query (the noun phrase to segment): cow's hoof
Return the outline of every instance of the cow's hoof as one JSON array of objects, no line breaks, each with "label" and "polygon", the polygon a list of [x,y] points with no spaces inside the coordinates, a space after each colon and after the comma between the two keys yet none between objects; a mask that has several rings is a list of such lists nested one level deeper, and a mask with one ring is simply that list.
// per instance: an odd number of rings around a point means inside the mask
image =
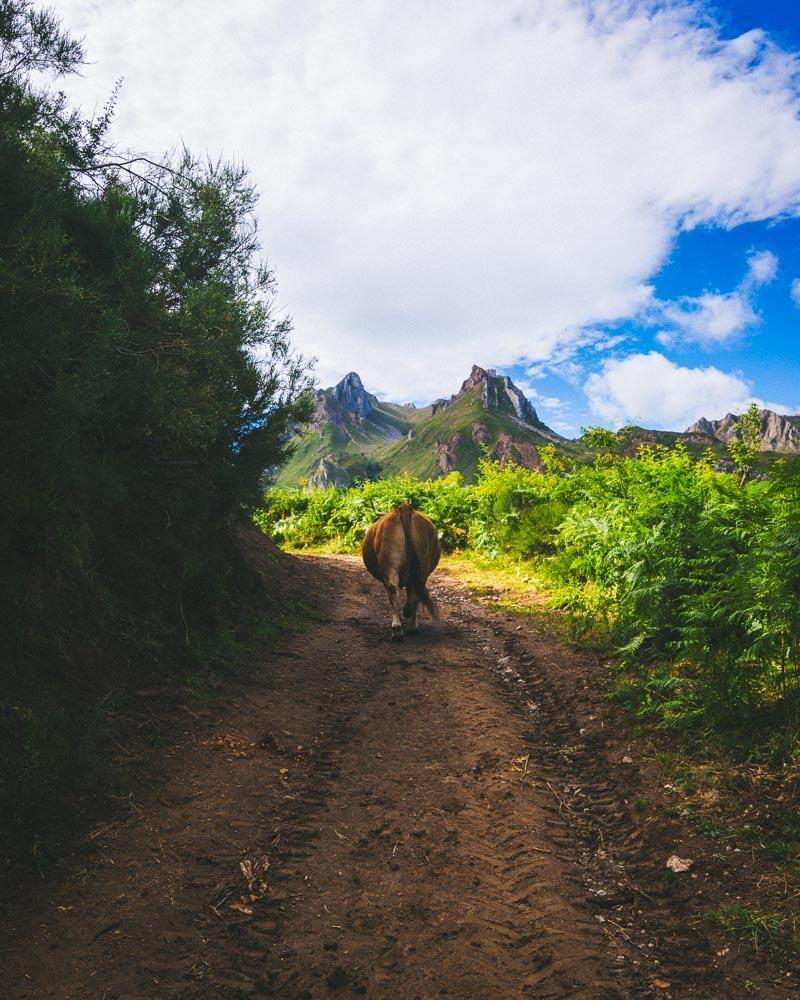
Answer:
[{"label": "cow's hoof", "polygon": [[404,634],[402,626],[393,626],[392,628],[391,637],[393,642],[401,642],[404,638]]}]

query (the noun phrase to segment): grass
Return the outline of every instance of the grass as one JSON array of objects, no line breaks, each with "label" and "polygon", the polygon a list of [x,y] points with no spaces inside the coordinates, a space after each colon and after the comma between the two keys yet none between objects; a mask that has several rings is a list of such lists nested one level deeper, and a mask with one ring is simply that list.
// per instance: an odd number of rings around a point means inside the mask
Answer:
[{"label": "grass", "polygon": [[553,592],[543,568],[532,562],[523,563],[480,556],[474,553],[455,553],[442,556],[438,571],[466,587],[472,594],[495,610],[520,614],[534,620],[537,624],[567,641],[570,635],[566,615],[552,607]]},{"label": "grass", "polygon": [[792,915],[784,912],[764,910],[757,906],[740,903],[726,905],[707,914],[708,919],[722,930],[726,937],[734,941],[746,943],[758,953],[795,955],[800,953],[800,940],[796,924]]},{"label": "grass", "polygon": [[[754,749],[738,743],[737,733],[721,734],[707,727],[685,725],[683,717],[695,711],[690,688],[665,670],[635,674],[613,667],[608,680],[607,695],[629,716],[629,738],[645,741],[671,787],[670,799],[660,804],[642,796],[631,804],[640,815],[659,808],[663,814],[688,823],[728,851],[736,849],[749,853],[763,878],[755,901],[722,907],[709,916],[727,936],[763,952],[797,953],[798,941],[791,898],[783,911],[769,906],[769,901],[800,891],[800,821],[791,790],[800,773],[800,762],[776,755],[769,741],[780,738],[773,733]],[[571,634],[564,613],[552,607],[553,593],[542,566],[485,560],[470,554],[458,554],[442,558],[442,572],[466,586],[477,598],[490,607],[525,616],[552,633],[568,639]],[[561,752],[568,757],[572,748],[564,747]]]}]

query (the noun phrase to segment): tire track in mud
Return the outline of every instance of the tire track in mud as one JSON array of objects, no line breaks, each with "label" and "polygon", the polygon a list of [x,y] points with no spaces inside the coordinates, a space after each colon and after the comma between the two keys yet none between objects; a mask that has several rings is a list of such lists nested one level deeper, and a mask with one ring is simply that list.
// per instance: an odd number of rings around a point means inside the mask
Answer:
[{"label": "tire track in mud", "polygon": [[[703,905],[697,881],[664,884],[662,851],[626,803],[633,770],[610,760],[614,750],[587,662],[550,636],[479,607],[457,586],[441,579],[435,590],[446,615],[400,646],[390,644],[385,596],[354,559],[304,559],[323,617],[267,654],[257,678],[232,694],[226,706],[165,762],[163,780],[137,803],[129,818],[96,840],[98,874],[84,890],[62,886],[27,938],[18,938],[6,976],[13,998],[208,998],[275,997],[286,1000],[355,996],[407,1000],[445,996],[459,1000],[611,1000],[617,998],[741,997],[741,978],[725,979],[706,936],[694,925]],[[668,840],[679,831],[657,829]]]},{"label": "tire track in mud", "polygon": [[[590,655],[575,651],[533,624],[521,629],[515,616],[486,612],[452,584],[441,595],[453,618],[480,643],[492,672],[506,690],[509,700],[533,723],[525,736],[537,765],[537,781],[552,792],[562,829],[551,828],[549,839],[576,865],[586,906],[608,935],[608,946],[627,967],[627,996],[739,998],[747,975],[724,975],[719,958],[731,952],[727,947],[717,951],[704,930],[705,896],[692,877],[681,884],[666,877],[663,865],[669,848],[657,846],[660,839],[667,845],[681,844],[687,831],[675,822],[651,821],[647,832],[629,804],[634,795],[638,768],[628,757],[619,762],[619,734],[604,723],[614,712],[599,692],[587,692],[587,681],[597,683],[598,671]],[[777,996],[786,996],[781,983],[773,982]]]},{"label": "tire track in mud", "polygon": [[[408,641],[401,649],[386,643],[383,602],[352,565],[336,566],[352,578],[346,591],[365,597],[371,679],[339,688],[335,701],[360,708],[333,729],[317,759],[335,754],[333,780],[341,785],[313,798],[299,792],[293,823],[315,828],[316,846],[302,853],[302,874],[296,858],[275,850],[276,874],[293,884],[292,900],[281,926],[281,965],[268,984],[272,995],[303,998],[338,987],[371,996],[542,997],[620,997],[618,968],[609,966],[605,936],[584,907],[581,880],[567,872],[569,861],[553,856],[553,846],[530,850],[532,836],[546,844],[556,830],[567,843],[569,832],[551,799],[520,784],[515,761],[524,750],[525,718],[498,699],[481,658],[452,621],[430,626],[427,638]],[[322,823],[323,801],[336,794],[336,824],[326,831]],[[331,938],[322,942],[323,955],[319,955],[320,920]],[[352,625],[365,631],[364,619],[357,615]],[[326,775],[315,775],[318,790]],[[381,761],[378,775],[369,763]]]}]

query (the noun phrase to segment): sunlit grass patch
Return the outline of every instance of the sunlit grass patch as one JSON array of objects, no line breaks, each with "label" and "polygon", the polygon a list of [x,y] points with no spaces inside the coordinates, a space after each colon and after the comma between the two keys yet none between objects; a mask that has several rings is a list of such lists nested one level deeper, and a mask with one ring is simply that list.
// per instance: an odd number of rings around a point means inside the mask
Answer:
[{"label": "sunlit grass patch", "polygon": [[569,628],[565,615],[553,606],[553,586],[543,566],[531,561],[504,560],[485,556],[469,551],[442,556],[439,571],[466,587],[473,595],[494,610],[515,613],[531,617],[563,639],[568,638]]},{"label": "sunlit grass patch", "polygon": [[725,905],[707,914],[709,920],[721,928],[724,934],[733,940],[748,944],[758,952],[775,953],[779,952],[797,954],[800,947],[800,941],[794,916],[788,913],[761,909],[759,906],[742,903],[734,903]]}]

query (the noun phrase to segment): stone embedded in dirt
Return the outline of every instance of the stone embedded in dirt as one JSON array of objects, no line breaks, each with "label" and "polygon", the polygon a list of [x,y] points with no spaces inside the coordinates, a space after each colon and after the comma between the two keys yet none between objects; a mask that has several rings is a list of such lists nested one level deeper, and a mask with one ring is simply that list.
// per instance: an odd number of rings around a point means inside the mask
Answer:
[{"label": "stone embedded in dirt", "polygon": [[270,731],[266,731],[259,742],[259,746],[263,749],[278,753],[283,753],[283,748],[274,733]]},{"label": "stone embedded in dirt", "polygon": [[692,866],[694,862],[692,859],[683,859],[676,855],[671,855],[666,862],[666,867],[674,873],[683,873],[689,870]]},{"label": "stone embedded in dirt", "polygon": [[341,966],[337,966],[328,976],[326,979],[327,986],[331,989],[339,989],[348,985],[349,977],[346,971]]},{"label": "stone embedded in dirt", "polygon": [[244,996],[248,996],[254,992],[254,984],[249,981],[245,980],[225,979],[218,976],[215,981],[215,986],[220,987],[238,997]]}]

